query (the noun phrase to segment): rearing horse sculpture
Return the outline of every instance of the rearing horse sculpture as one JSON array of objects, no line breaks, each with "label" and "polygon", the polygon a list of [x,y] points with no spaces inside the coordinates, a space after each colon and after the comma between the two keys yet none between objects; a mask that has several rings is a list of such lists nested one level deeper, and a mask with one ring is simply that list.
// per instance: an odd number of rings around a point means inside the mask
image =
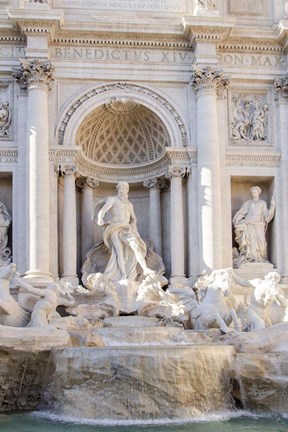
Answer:
[{"label": "rearing horse sculpture", "polygon": [[235,330],[240,332],[240,327],[234,307],[235,301],[231,291],[231,288],[234,283],[233,273],[231,268],[223,268],[225,269],[215,270],[206,279],[204,283],[204,288],[207,288],[205,297],[202,302],[194,309],[190,312],[194,330],[202,330],[210,328],[220,328],[223,333],[227,333],[229,331],[228,327],[233,320]]}]

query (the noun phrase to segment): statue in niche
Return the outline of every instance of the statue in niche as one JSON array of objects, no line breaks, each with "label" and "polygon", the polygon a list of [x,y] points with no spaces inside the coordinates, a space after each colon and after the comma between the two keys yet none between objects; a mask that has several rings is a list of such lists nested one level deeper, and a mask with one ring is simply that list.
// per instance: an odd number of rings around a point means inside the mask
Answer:
[{"label": "statue in niche", "polygon": [[128,197],[129,186],[127,182],[122,181],[117,184],[116,188],[118,192],[117,196],[109,197],[97,205],[94,212],[97,213],[97,224],[105,227],[103,238],[104,243],[111,252],[111,256],[104,272],[105,277],[113,281],[128,280],[135,280],[137,275],[136,265],[139,264],[145,276],[154,272],[147,265],[145,260],[146,252],[146,247],[145,243],[141,238],[137,230],[136,224],[137,220],[134,212],[133,205],[129,202]]},{"label": "statue in niche", "polygon": [[275,202],[274,193],[271,199],[270,208],[268,209],[266,202],[259,198],[262,191],[260,187],[255,186],[250,188],[250,191],[252,198],[244,202],[233,218],[233,224],[235,228],[235,239],[239,246],[239,256],[234,258],[234,264],[236,268],[246,263],[265,263],[269,262],[267,258],[267,251],[266,232],[268,224],[274,217],[275,209]]},{"label": "statue in niche", "polygon": [[7,210],[6,206],[2,203],[0,201],[0,266],[8,264],[10,261],[11,250],[8,246],[7,248],[8,238],[8,230],[11,223],[12,219],[10,215]]},{"label": "statue in niche", "polygon": [[11,118],[11,114],[9,106],[9,102],[1,102],[0,105],[0,136],[2,137],[9,136],[10,132]]},{"label": "statue in niche", "polygon": [[232,140],[255,141],[263,141],[267,139],[268,121],[268,104],[264,101],[261,102],[258,97],[250,98],[242,98],[236,95],[233,99],[234,108],[233,106],[232,135]]}]

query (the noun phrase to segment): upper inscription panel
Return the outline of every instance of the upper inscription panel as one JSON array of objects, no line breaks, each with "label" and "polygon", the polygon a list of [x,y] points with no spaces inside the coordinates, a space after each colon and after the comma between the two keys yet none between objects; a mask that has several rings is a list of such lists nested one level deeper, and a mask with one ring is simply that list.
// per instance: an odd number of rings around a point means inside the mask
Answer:
[{"label": "upper inscription panel", "polygon": [[165,12],[170,13],[187,13],[188,9],[187,4],[188,0],[53,0],[53,8],[72,9],[76,8],[80,9],[125,11],[138,12],[152,12],[161,13]]}]

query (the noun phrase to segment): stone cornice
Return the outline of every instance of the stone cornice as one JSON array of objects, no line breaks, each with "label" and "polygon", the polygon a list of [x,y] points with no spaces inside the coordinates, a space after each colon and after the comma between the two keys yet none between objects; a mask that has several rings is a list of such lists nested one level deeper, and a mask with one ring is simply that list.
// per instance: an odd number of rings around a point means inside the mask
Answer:
[{"label": "stone cornice", "polygon": [[134,183],[142,182],[154,178],[158,178],[167,174],[170,165],[176,165],[182,167],[196,165],[197,153],[196,149],[178,148],[167,148],[163,156],[156,161],[147,164],[131,166],[102,164],[89,161],[80,149],[57,148],[49,150],[50,160],[54,165],[59,166],[67,164],[77,165],[77,169],[80,175],[105,182],[112,183],[122,180],[125,180]]},{"label": "stone cornice", "polygon": [[209,17],[208,21],[206,17],[198,17],[184,16],[182,19],[182,25],[184,34],[191,43],[203,42],[206,43],[218,43],[222,40],[227,38],[232,28],[236,22],[235,18]]},{"label": "stone cornice", "polygon": [[266,41],[254,40],[246,41],[242,39],[240,40],[234,39],[236,40],[228,40],[220,42],[217,47],[220,52],[222,51],[233,52],[233,51],[238,52],[261,53],[284,53],[283,48],[277,40],[273,41]]},{"label": "stone cornice", "polygon": [[48,8],[37,7],[30,9],[11,9],[7,11],[10,19],[12,23],[18,27],[20,34],[29,35],[33,34],[47,36],[52,39],[55,31],[59,28],[63,18],[62,17],[63,15],[61,11],[52,10]]},{"label": "stone cornice", "polygon": [[61,31],[56,33],[51,45],[53,46],[62,45],[66,45],[70,46],[71,44],[81,46],[92,46],[131,47],[147,48],[151,49],[155,48],[176,49],[190,49],[191,45],[183,36],[171,35],[154,35],[153,37],[140,34],[117,34],[109,33],[101,34],[93,32],[81,32]]}]

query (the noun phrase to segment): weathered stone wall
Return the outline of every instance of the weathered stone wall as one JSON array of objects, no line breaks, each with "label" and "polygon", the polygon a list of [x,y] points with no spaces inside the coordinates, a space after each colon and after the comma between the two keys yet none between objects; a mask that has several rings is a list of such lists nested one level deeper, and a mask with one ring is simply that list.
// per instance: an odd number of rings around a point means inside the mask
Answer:
[{"label": "weathered stone wall", "polygon": [[37,409],[41,401],[41,392],[46,373],[46,369],[50,353],[50,351],[34,351],[30,352],[1,347],[0,352],[0,412],[28,410],[32,410]]}]

